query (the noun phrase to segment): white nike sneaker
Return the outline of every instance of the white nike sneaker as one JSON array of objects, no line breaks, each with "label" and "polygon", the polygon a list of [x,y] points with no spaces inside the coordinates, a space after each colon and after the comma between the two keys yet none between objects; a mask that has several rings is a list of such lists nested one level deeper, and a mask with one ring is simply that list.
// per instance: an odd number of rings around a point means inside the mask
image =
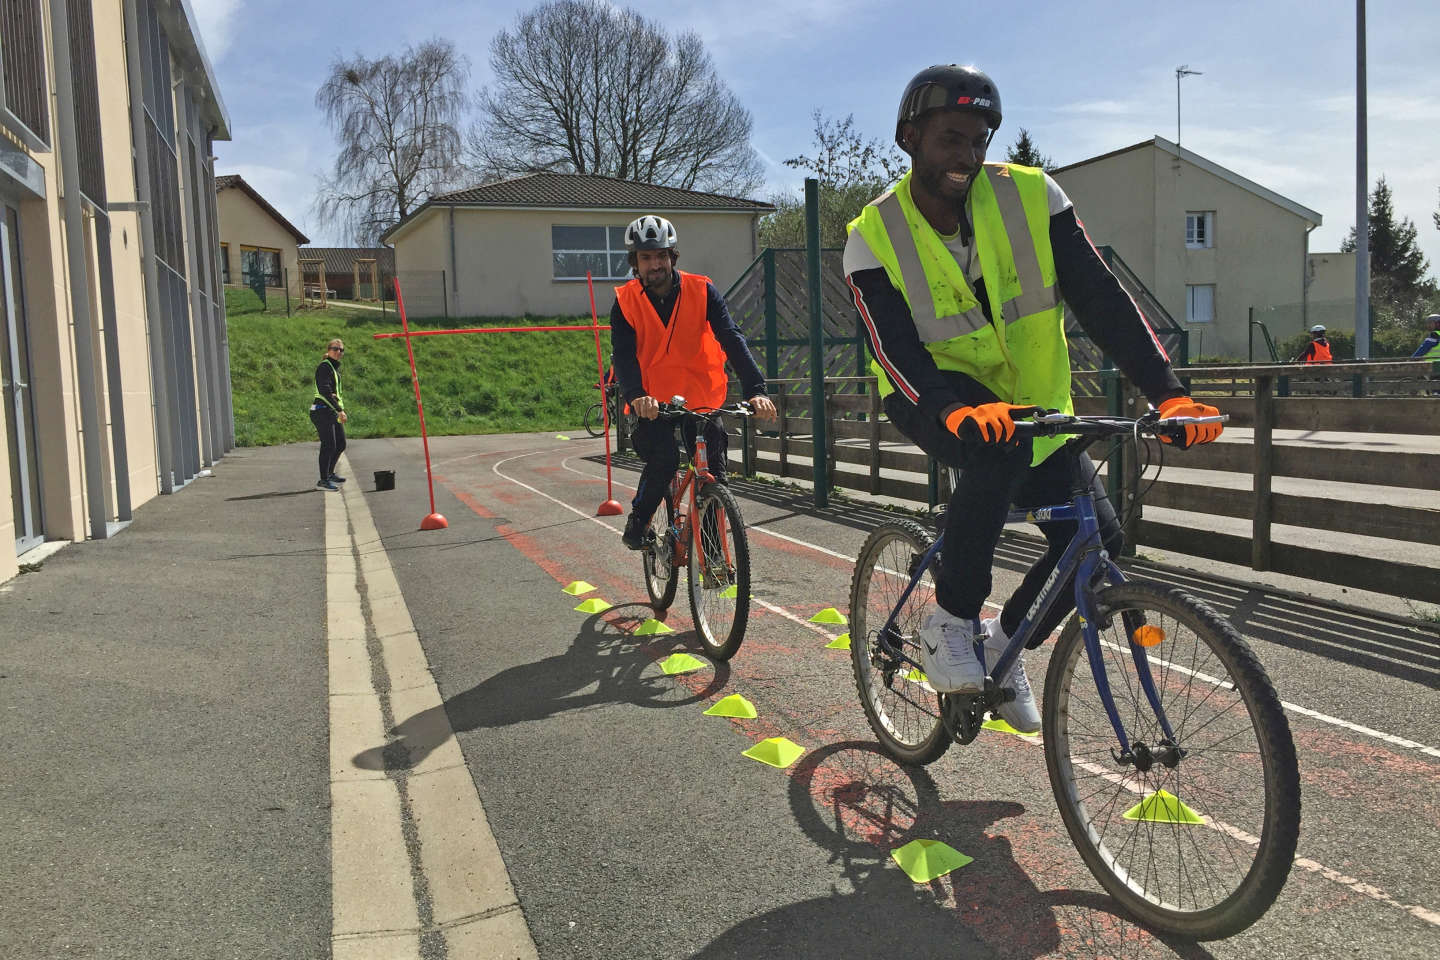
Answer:
[{"label": "white nike sneaker", "polygon": [[[1013,690],[1016,698],[1000,703],[997,710],[1003,720],[1016,730],[1028,734],[1040,733],[1042,726],[1041,716],[1024,666],[1022,650],[1006,678],[996,678],[1003,688]],[[987,663],[997,662],[1011,640],[1003,630],[998,617],[982,620],[982,627],[986,635],[985,648]]]},{"label": "white nike sneaker", "polygon": [[970,694],[983,692],[985,675],[975,651],[974,642],[982,634],[978,621],[956,617],[943,609],[937,609],[926,621],[919,634],[922,666],[930,684],[937,692]]}]

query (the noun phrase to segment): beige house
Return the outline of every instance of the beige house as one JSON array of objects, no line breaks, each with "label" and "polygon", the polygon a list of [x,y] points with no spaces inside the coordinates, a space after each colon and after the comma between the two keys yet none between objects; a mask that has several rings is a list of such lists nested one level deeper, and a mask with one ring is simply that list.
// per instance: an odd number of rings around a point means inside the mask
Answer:
[{"label": "beige house", "polygon": [[110,536],[129,521],[135,506],[182,487],[233,446],[225,324],[215,241],[211,144],[229,138],[228,118],[188,6],[159,0],[119,0],[90,4],[26,2],[8,4],[0,46],[0,350],[0,447],[0,493],[0,582],[17,575],[19,564],[46,554],[47,544]]},{"label": "beige house", "polygon": [[[1095,244],[1111,246],[1189,335],[1189,355],[1248,357],[1251,310],[1284,310],[1303,322],[1307,314],[1308,234],[1322,223],[1322,215],[1158,136],[1141,143],[1061,168],[1052,174],[1069,195]],[[1292,331],[1271,331],[1278,337]]]},{"label": "beige house", "polygon": [[410,314],[455,316],[588,315],[587,269],[595,281],[597,310],[607,311],[613,298],[612,288],[630,279],[622,233],[627,223],[646,212],[671,219],[679,235],[680,268],[709,276],[723,292],[759,254],[757,223],[775,208],[763,202],[590,175],[540,173],[434,197],[383,235],[381,241],[393,246],[401,291]]},{"label": "beige house", "polygon": [[292,295],[300,292],[300,277],[298,246],[310,241],[239,175],[221,175],[214,178],[219,230],[222,283],[251,286],[253,273],[263,274],[267,288],[289,288]]}]

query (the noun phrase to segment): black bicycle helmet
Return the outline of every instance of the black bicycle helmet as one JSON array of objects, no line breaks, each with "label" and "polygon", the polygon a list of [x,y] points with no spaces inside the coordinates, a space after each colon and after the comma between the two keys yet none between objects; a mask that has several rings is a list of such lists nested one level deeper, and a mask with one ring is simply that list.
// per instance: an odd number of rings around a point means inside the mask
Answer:
[{"label": "black bicycle helmet", "polygon": [[673,224],[665,218],[654,215],[644,215],[631,222],[625,230],[624,240],[627,251],[673,249],[678,246],[678,238]]},{"label": "black bicycle helmet", "polygon": [[895,136],[896,143],[907,150],[902,134],[904,124],[936,109],[951,108],[979,112],[986,118],[992,136],[1001,124],[1002,118],[1001,102],[997,87],[987,74],[975,67],[951,64],[931,66],[915,75],[904,90],[898,113]]}]

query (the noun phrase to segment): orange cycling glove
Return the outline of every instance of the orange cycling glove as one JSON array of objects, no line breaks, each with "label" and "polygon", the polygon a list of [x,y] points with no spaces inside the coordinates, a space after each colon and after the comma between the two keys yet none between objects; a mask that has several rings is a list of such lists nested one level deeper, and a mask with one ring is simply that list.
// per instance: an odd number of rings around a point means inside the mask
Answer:
[{"label": "orange cycling glove", "polygon": [[954,410],[946,418],[945,427],[962,440],[979,441],[989,443],[1013,443],[1015,431],[1015,418],[1027,416],[1039,410],[1037,406],[1023,406],[1000,402],[992,402],[973,407],[964,406]]},{"label": "orange cycling glove", "polygon": [[[1188,396],[1172,397],[1162,402],[1158,408],[1159,418],[1195,418],[1220,416],[1219,410],[1212,406],[1194,401]],[[1207,443],[1214,440],[1221,434],[1223,426],[1220,422],[1203,424],[1185,424],[1184,441],[1181,445],[1182,449],[1201,443]],[[1161,436],[1162,442],[1169,443],[1173,442],[1169,436]]]}]

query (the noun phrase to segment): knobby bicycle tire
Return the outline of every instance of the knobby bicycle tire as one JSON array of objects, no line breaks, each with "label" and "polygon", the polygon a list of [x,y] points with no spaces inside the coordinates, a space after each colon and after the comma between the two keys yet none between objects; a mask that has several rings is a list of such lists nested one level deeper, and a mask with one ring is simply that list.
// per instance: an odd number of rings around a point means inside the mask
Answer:
[{"label": "knobby bicycle tire", "polygon": [[1181,589],[1127,582],[1097,592],[1097,621],[1106,676],[1132,747],[1164,750],[1164,735],[1140,683],[1129,637],[1141,637],[1157,694],[1184,754],[1176,763],[1154,762],[1148,770],[1114,759],[1118,743],[1100,702],[1078,617],[1070,619],[1053,652],[1044,691],[1044,746],[1050,779],[1066,828],[1092,875],[1130,912],[1155,928],[1202,940],[1232,936],[1254,923],[1274,902],[1287,879],[1294,858],[1300,823],[1300,788],[1295,749],[1282,705],[1258,659],[1236,630],[1216,612]]},{"label": "knobby bicycle tire", "polygon": [[[855,682],[868,721],[884,750],[898,762],[918,765],[931,763],[945,753],[952,740],[942,721],[939,697],[911,666],[899,661],[889,665],[882,662],[877,637],[891,610],[895,608],[909,580],[912,569],[934,542],[931,533],[915,521],[902,520],[883,524],[871,532],[857,558],[850,591],[850,649]],[[914,660],[920,659],[916,638],[925,618],[934,608],[934,585],[928,574],[911,595],[896,622],[898,631],[906,640],[906,653]]]},{"label": "knobby bicycle tire", "polygon": [[699,548],[692,542],[688,560],[688,579],[691,610],[698,638],[708,654],[716,660],[728,660],[737,652],[744,638],[750,603],[750,559],[743,518],[734,495],[723,483],[708,483],[697,498],[696,515],[691,522],[700,535]]},{"label": "knobby bicycle tire", "polygon": [[678,587],[679,570],[674,561],[674,544],[671,532],[675,521],[675,507],[668,492],[656,509],[651,521],[652,541],[643,549],[642,561],[645,583],[653,611],[658,616],[663,615],[672,604]]}]

